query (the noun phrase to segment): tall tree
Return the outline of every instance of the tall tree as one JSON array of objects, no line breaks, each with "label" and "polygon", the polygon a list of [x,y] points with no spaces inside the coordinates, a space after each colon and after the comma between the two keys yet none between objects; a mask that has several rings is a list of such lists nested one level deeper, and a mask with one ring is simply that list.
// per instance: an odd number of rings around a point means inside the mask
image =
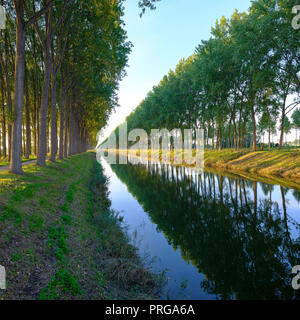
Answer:
[{"label": "tall tree", "polygon": [[54,0],[49,1],[41,10],[31,15],[26,21],[25,14],[25,0],[13,0],[16,17],[16,47],[15,70],[14,97],[13,119],[12,124],[12,136],[11,159],[10,170],[12,173],[21,174],[23,173],[22,166],[22,122],[23,118],[24,96],[25,65],[25,51],[26,31],[32,24],[36,22],[41,15],[48,11]]}]

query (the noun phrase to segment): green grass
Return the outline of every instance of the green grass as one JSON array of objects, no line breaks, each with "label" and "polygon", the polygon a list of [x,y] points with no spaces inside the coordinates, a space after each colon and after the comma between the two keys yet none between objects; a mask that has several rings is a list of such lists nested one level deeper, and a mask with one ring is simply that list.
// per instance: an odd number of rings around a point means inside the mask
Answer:
[{"label": "green grass", "polygon": [[[0,171],[0,264],[6,267],[9,286],[6,291],[0,291],[0,299],[117,299],[154,298],[153,290],[156,285],[155,278],[141,262],[136,253],[136,249],[131,246],[123,232],[120,220],[110,208],[110,202],[108,197],[107,180],[103,174],[101,166],[96,162],[95,154],[91,152],[71,157],[70,159],[48,164],[47,168],[40,168],[33,164],[24,167],[25,175],[15,175]],[[127,261],[127,267],[119,268],[118,261]]]},{"label": "green grass", "polygon": [[[0,167],[7,166],[10,164],[8,160],[8,158],[1,158],[0,161]],[[30,156],[29,159],[25,159],[23,156],[22,161],[22,162],[26,162],[34,160],[36,160],[36,156]]]},{"label": "green grass", "polygon": [[263,180],[264,178],[271,179],[275,183],[298,188],[300,187],[300,150],[296,149],[292,149],[288,150],[259,151],[255,152],[244,151],[236,152],[232,150],[223,150],[222,152],[214,151],[207,151],[205,154],[205,167],[212,168],[224,171],[227,170],[231,172],[240,174],[246,177],[259,179]]},{"label": "green grass", "polygon": [[205,150],[205,165],[207,166],[214,165],[220,163],[226,163],[230,161],[234,160],[248,153],[248,151],[247,150],[235,151],[231,149],[227,150],[221,151],[217,151]]},{"label": "green grass", "polygon": [[41,291],[39,299],[42,300],[55,300],[59,299],[61,295],[65,294],[70,293],[74,296],[77,296],[82,294],[81,290],[77,279],[69,273],[69,271],[65,269],[59,269],[56,274],[46,288],[45,288]]}]

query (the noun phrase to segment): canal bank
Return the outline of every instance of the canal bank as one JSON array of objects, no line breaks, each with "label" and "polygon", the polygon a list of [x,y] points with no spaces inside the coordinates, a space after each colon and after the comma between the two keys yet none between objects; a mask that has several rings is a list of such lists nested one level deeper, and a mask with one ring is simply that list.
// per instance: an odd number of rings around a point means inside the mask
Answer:
[{"label": "canal bank", "polygon": [[278,184],[289,187],[300,188],[300,151],[296,149],[297,150],[274,150],[270,152],[266,151],[259,151],[255,152],[243,151],[238,152],[232,151],[205,151],[205,167],[217,169],[221,171],[228,171],[239,174],[251,179],[264,180],[267,182]]},{"label": "canal bank", "polygon": [[[266,151],[262,151],[252,152],[248,150],[235,151],[226,149],[222,151],[210,150],[205,150],[204,155],[204,166],[206,170],[212,170],[221,174],[223,173],[239,175],[251,180],[260,181],[273,184],[278,184],[287,187],[300,189],[300,151],[296,149],[294,150],[274,150],[270,152]],[[135,151],[137,150],[109,150],[109,152],[122,156],[128,155],[132,157],[151,160],[151,151],[143,150]],[[170,163],[173,164],[174,155],[174,151],[164,153],[166,157],[171,159]],[[154,159],[160,159],[162,152],[154,152]],[[191,167],[183,161],[182,166],[187,167]]]},{"label": "canal bank", "polygon": [[96,161],[94,152],[74,156],[56,163],[49,163],[46,169],[31,164],[24,167],[25,175],[15,175],[0,171],[0,265],[5,266],[7,277],[7,290],[0,290],[0,300],[62,300],[149,299],[157,299],[158,280],[136,253],[136,248],[130,244],[123,228],[122,220],[115,211],[111,210],[111,204],[108,195],[108,181],[100,165]]}]

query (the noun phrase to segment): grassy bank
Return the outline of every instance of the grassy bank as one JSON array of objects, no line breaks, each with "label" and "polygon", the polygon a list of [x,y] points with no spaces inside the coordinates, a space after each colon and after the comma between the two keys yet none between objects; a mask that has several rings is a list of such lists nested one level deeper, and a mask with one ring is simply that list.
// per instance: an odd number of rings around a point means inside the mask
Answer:
[{"label": "grassy bank", "polygon": [[[7,166],[11,163],[8,160],[8,158],[1,158],[0,161],[0,168],[4,166]],[[24,162],[24,163],[29,161],[36,160],[36,157],[34,156],[30,156],[29,159],[22,158],[22,162]]]},{"label": "grassy bank", "polygon": [[107,181],[100,166],[95,160],[95,153],[84,153],[41,169],[33,165],[24,166],[25,176],[12,175],[5,172],[0,173],[0,265],[5,266],[7,274],[7,290],[0,292],[0,299],[140,299],[155,298],[154,291],[157,285],[157,280],[144,265],[136,253],[136,249],[130,245],[122,229],[121,219],[110,208],[110,202],[108,198]]},{"label": "grassy bank", "polygon": [[249,152],[243,151],[239,152],[229,151],[226,150],[221,152],[215,151],[207,151],[205,154],[205,167],[213,168],[224,171],[225,170],[243,175],[247,178],[261,178],[265,180],[267,179],[271,182],[293,187],[300,187],[300,154],[299,150],[284,150],[280,151],[276,150],[269,152],[265,151]]}]

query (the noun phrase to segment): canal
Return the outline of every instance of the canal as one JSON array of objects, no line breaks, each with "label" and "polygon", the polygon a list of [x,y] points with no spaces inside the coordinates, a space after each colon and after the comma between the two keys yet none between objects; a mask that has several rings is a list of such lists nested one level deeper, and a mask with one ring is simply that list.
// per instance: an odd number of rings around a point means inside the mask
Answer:
[{"label": "canal", "polygon": [[167,280],[161,299],[292,299],[300,295],[291,286],[292,277],[291,270],[293,266],[300,264],[300,191],[280,186],[245,179],[237,175],[216,173],[208,171],[197,171],[190,168],[159,164],[133,165],[110,165],[102,160],[105,173],[110,179],[109,186],[112,208],[120,213],[124,219],[131,242],[136,246],[141,257],[150,264],[154,273],[164,273]]}]

